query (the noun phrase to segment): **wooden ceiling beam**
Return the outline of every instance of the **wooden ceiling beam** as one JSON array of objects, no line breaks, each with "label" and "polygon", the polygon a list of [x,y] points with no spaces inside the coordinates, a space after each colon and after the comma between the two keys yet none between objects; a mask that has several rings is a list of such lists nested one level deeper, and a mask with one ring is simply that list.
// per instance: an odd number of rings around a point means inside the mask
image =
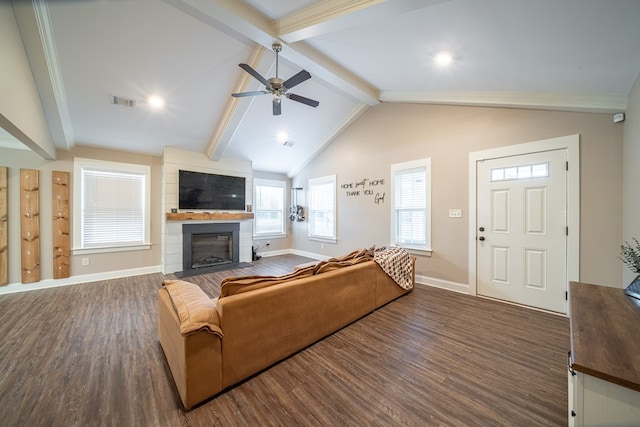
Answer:
[{"label": "wooden ceiling beam", "polygon": [[447,0],[325,0],[300,9],[274,22],[280,38],[288,43],[298,42],[316,36],[350,27],[384,19],[396,15],[427,7]]}]

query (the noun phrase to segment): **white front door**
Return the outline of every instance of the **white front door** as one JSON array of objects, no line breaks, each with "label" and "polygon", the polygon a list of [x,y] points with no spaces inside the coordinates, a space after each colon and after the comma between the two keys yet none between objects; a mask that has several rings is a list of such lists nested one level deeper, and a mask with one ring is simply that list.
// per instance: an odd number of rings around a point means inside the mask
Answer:
[{"label": "white front door", "polygon": [[477,161],[477,241],[477,294],[557,312],[566,313],[567,267],[567,235],[566,231],[567,193],[567,149],[556,150]]}]

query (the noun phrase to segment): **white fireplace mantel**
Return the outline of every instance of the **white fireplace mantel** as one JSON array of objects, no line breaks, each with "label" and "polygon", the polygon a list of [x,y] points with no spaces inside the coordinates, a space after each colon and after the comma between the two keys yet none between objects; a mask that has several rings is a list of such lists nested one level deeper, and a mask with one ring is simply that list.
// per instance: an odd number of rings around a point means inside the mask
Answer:
[{"label": "white fireplace mantel", "polygon": [[164,248],[162,268],[164,274],[170,274],[183,270],[183,238],[182,225],[187,223],[191,224],[196,223],[206,223],[235,222],[240,224],[240,229],[239,262],[252,262],[252,219],[246,219],[241,220],[230,218],[223,220],[202,220],[194,218],[190,219],[171,220],[167,219],[164,229]]}]

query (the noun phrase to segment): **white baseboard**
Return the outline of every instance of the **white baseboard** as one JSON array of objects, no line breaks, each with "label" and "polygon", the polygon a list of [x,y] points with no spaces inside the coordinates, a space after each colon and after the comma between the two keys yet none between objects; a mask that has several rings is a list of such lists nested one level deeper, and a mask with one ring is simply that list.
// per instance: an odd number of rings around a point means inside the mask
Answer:
[{"label": "white baseboard", "polygon": [[277,250],[258,252],[257,254],[262,257],[271,257],[275,256],[291,254],[293,252],[289,249],[286,249],[282,250]]},{"label": "white baseboard", "polygon": [[42,289],[52,288],[106,280],[161,272],[161,265],[105,272],[74,276],[62,279],[46,279],[38,282],[26,284],[19,283],[15,283],[0,287],[0,295]]},{"label": "white baseboard", "polygon": [[330,259],[332,257],[304,251],[294,250],[292,250],[290,253],[297,255],[306,257],[322,261]]},{"label": "white baseboard", "polygon": [[[418,285],[435,287],[465,294],[470,294],[470,288],[468,284],[449,281],[421,275],[416,275],[416,284]],[[326,260],[330,258],[329,256],[322,255],[314,253],[292,249],[288,249],[284,250],[278,250],[259,253],[262,257],[268,257],[289,254],[293,254],[319,260]]]},{"label": "white baseboard", "polygon": [[465,294],[470,294],[470,288],[468,284],[461,283],[425,276],[420,275],[416,275],[416,284],[427,286],[435,287],[443,289],[457,292]]},{"label": "white baseboard", "polygon": [[272,251],[260,252],[257,254],[263,257],[270,257],[274,256],[292,254],[314,259],[317,260],[326,260],[330,258],[330,257],[309,252],[301,251],[293,249],[285,249],[283,250],[276,250]]},{"label": "white baseboard", "polygon": [[[130,269],[74,276],[63,279],[47,279],[39,282],[27,284],[15,283],[0,287],[0,295],[42,289],[86,283],[132,276],[162,272],[161,265]],[[469,294],[469,285],[420,275],[416,275],[416,284],[418,285],[435,287],[465,294]],[[327,256],[309,252],[289,249],[258,253],[263,257],[269,257],[288,254],[293,254],[317,260],[326,260],[331,258]]]}]

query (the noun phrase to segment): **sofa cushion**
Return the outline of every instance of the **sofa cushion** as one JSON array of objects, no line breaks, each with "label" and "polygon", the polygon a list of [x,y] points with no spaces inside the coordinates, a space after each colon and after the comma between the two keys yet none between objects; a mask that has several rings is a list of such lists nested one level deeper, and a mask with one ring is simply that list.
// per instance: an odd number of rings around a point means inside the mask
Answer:
[{"label": "sofa cushion", "polygon": [[222,337],[223,335],[221,328],[220,330],[218,313],[216,309],[216,301],[209,298],[202,290],[199,286],[182,280],[166,280],[163,284],[171,299],[172,303],[180,321],[180,332],[185,335],[201,330],[205,330]]},{"label": "sofa cushion", "polygon": [[353,265],[373,259],[374,247],[367,249],[359,249],[341,257],[331,258],[325,261],[307,263],[295,267],[294,272],[280,276],[245,276],[229,277],[222,280],[220,298],[251,291],[283,283],[293,280],[299,279]]},{"label": "sofa cushion", "polygon": [[281,276],[247,276],[229,277],[222,280],[220,298],[238,294],[286,282],[291,280],[308,277],[314,274],[314,266],[310,266],[305,268],[299,269],[291,273]]},{"label": "sofa cushion", "polygon": [[317,264],[314,274],[319,274],[350,266],[371,260],[371,258],[366,256],[344,260],[333,260],[323,261]]}]

